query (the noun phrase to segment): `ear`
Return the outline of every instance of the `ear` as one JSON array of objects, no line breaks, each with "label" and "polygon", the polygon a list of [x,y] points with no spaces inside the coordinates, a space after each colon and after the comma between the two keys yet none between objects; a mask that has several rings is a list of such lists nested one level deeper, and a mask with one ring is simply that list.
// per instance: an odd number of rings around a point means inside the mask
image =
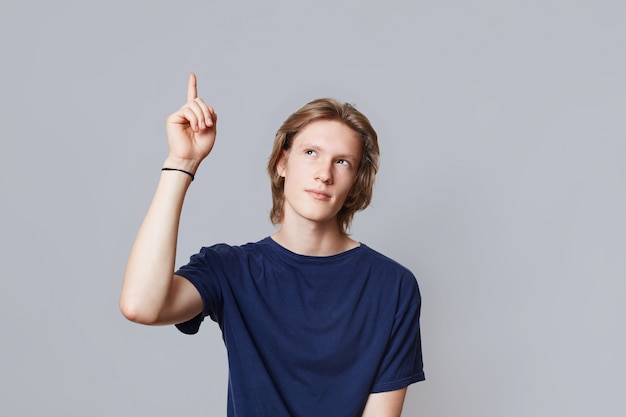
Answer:
[{"label": "ear", "polygon": [[286,164],[287,160],[287,151],[283,150],[277,162],[276,169],[277,174],[281,177],[285,177]]}]

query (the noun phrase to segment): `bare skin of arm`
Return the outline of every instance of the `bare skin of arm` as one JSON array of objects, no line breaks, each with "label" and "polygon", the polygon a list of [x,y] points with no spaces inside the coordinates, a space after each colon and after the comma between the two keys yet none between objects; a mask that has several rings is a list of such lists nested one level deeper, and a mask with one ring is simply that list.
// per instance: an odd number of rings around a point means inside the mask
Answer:
[{"label": "bare skin of arm", "polygon": [[398,390],[393,391],[370,394],[367,401],[362,417],[400,417],[405,399],[407,388],[403,388]]},{"label": "bare skin of arm", "polygon": [[[125,317],[137,323],[154,325],[179,323],[195,317],[202,309],[202,301],[198,292],[187,280],[174,274],[178,230],[184,198],[192,178],[183,172],[175,171],[163,171],[154,197],[138,233],[130,254],[125,273],[120,299],[120,309]],[[169,154],[163,167],[181,169],[194,174],[201,162],[210,152],[214,144],[216,133],[216,115],[213,109],[205,104],[203,100],[197,97],[196,77],[191,73],[188,86],[187,102],[182,108],[168,117],[166,125],[169,149]]]}]

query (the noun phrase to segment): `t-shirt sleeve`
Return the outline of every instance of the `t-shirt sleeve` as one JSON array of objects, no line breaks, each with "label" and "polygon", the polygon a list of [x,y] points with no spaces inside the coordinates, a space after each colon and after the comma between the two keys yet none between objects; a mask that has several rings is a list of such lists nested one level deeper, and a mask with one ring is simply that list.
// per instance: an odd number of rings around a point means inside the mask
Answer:
[{"label": "t-shirt sleeve", "polygon": [[381,363],[374,385],[371,391],[372,393],[396,390],[425,379],[423,370],[420,327],[421,297],[417,283],[411,273],[410,279],[405,280],[405,284],[401,289],[404,299],[403,308],[396,313],[386,352]]},{"label": "t-shirt sleeve", "polygon": [[182,323],[176,324],[177,329],[186,334],[193,334],[197,333],[202,322],[206,316],[210,316],[212,320],[218,321],[219,316],[222,309],[221,284],[224,274],[223,260],[221,254],[229,250],[227,245],[217,245],[210,247],[204,247],[196,254],[191,257],[188,263],[176,271],[176,274],[182,276],[193,284],[199,292],[203,302],[203,311],[191,320]]}]

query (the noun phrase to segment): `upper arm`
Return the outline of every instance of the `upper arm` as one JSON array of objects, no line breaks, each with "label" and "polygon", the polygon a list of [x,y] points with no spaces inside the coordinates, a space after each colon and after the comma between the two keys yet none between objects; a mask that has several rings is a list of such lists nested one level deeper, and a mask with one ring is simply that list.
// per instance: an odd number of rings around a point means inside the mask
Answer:
[{"label": "upper arm", "polygon": [[397,390],[370,394],[367,401],[362,417],[400,417],[407,389],[406,387]]},{"label": "upper arm", "polygon": [[120,308],[124,316],[131,321],[141,324],[150,325],[163,325],[176,324],[190,320],[203,311],[203,302],[201,296],[196,287],[183,277],[178,275],[173,275],[165,300],[158,303],[132,301],[139,299],[143,301],[146,297],[128,297],[120,299]]},{"label": "upper arm", "polygon": [[189,281],[183,277],[178,275],[174,275],[171,288],[166,301],[161,311],[157,320],[156,325],[166,325],[182,323],[195,317],[203,311],[203,302],[200,294],[195,286]]}]

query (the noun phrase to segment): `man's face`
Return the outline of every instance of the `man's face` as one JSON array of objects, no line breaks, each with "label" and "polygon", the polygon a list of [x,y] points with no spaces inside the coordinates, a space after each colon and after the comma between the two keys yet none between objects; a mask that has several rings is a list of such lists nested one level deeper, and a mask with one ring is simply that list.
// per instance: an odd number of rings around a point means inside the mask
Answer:
[{"label": "man's face", "polygon": [[322,120],[310,123],[295,136],[290,150],[282,155],[277,166],[278,172],[284,179],[284,197],[285,201],[283,222],[293,220],[336,224],[336,215],[343,205],[355,180],[362,154],[360,139],[354,131],[341,122]]}]

